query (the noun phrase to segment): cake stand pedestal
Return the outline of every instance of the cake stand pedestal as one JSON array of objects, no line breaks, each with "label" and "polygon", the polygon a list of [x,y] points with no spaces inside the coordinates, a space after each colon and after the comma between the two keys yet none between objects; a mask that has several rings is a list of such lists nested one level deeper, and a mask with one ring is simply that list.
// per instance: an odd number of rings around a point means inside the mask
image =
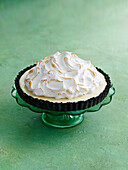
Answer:
[{"label": "cake stand pedestal", "polygon": [[100,110],[101,107],[110,103],[112,99],[112,97],[115,93],[115,89],[112,84],[109,90],[109,92],[103,101],[94,106],[91,107],[83,110],[71,111],[62,112],[58,111],[47,110],[35,107],[27,103],[23,100],[22,100],[17,91],[14,85],[12,88],[11,95],[15,98],[18,104],[22,106],[27,107],[31,110],[38,113],[42,113],[42,120],[45,124],[53,127],[62,128],[66,128],[75,126],[81,123],[84,119],[84,113],[87,112],[94,112]]},{"label": "cake stand pedestal", "polygon": [[42,114],[42,119],[45,124],[55,127],[60,128],[72,127],[77,125],[81,123],[84,119],[84,115],[83,114],[79,115],[73,115],[75,116],[66,114],[55,116],[54,116],[45,112]]}]

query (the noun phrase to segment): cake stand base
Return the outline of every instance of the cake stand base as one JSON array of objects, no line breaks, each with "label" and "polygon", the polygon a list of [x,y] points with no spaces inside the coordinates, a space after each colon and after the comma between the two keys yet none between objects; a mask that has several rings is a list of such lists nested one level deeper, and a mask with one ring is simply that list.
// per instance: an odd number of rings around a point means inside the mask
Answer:
[{"label": "cake stand base", "polygon": [[79,124],[84,120],[84,116],[83,114],[79,115],[74,115],[76,116],[72,115],[68,115],[64,114],[59,116],[54,116],[49,114],[45,112],[42,114],[42,119],[45,124],[53,127],[62,128],[66,128],[75,126]]}]

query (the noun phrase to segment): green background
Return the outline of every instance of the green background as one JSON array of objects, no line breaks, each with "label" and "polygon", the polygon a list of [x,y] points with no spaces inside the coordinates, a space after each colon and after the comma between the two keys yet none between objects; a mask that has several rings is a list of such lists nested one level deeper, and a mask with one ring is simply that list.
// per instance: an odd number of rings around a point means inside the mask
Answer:
[{"label": "green background", "polygon": [[[43,0],[0,0],[0,96],[0,169],[8,170],[25,170],[29,169],[34,170],[42,169],[55,170],[63,170],[67,169],[72,170],[80,169],[85,170],[124,170],[128,169],[128,100],[128,68],[128,0],[122,0]],[[93,64],[101,68],[109,74],[116,89],[116,94],[110,104],[104,107],[99,111],[95,113],[86,113],[84,122],[77,127],[66,129],[58,129],[45,126],[41,120],[41,114],[34,113],[26,108],[20,107],[10,95],[11,87],[18,72],[25,67],[36,62],[44,57],[54,53],[58,51],[62,52],[67,51],[71,51],[75,53],[80,57],[87,60],[90,58]]]}]

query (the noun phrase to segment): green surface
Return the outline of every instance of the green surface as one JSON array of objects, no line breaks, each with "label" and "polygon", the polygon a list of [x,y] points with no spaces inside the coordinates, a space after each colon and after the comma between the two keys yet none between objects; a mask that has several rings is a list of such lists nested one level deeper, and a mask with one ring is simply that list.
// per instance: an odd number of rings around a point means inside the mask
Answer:
[{"label": "green surface", "polygon": [[[72,170],[76,169],[89,170],[128,170],[128,109],[127,105],[128,101],[128,94],[127,90],[128,84],[128,73],[127,69],[128,63],[128,0],[66,0],[60,1],[56,0],[52,1],[17,0],[1,0],[0,5],[0,92],[0,169],[8,170],[25,170],[29,169],[36,170],[40,169],[59,170],[63,170],[67,169]],[[116,89],[116,95],[111,103],[95,113],[86,113],[84,122],[78,126],[70,129],[58,129],[45,126],[41,120],[41,114],[32,113],[29,109],[18,106],[10,94],[14,78],[19,71],[28,65],[32,64],[44,57],[55,53],[57,50],[61,52],[66,51],[71,51],[78,54],[78,56],[84,59],[91,59],[92,63],[109,73]]]}]

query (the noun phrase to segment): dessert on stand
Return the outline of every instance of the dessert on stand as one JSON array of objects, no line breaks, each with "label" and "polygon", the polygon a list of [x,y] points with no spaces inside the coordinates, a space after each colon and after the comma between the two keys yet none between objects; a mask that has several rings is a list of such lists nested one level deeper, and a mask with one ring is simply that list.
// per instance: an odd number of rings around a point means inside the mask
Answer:
[{"label": "dessert on stand", "polygon": [[74,126],[80,124],[84,119],[84,113],[87,112],[97,111],[104,105],[110,103],[115,92],[115,89],[112,84],[108,75],[102,70],[92,65],[90,60],[86,61],[81,59],[75,54],[71,52],[65,52],[61,53],[57,52],[56,53],[43,59],[38,62],[20,71],[16,77],[14,85],[13,85],[11,94],[16,100],[19,105],[27,107],[35,112],[42,113],[42,119],[45,124],[55,127],[61,128],[65,128]]}]

